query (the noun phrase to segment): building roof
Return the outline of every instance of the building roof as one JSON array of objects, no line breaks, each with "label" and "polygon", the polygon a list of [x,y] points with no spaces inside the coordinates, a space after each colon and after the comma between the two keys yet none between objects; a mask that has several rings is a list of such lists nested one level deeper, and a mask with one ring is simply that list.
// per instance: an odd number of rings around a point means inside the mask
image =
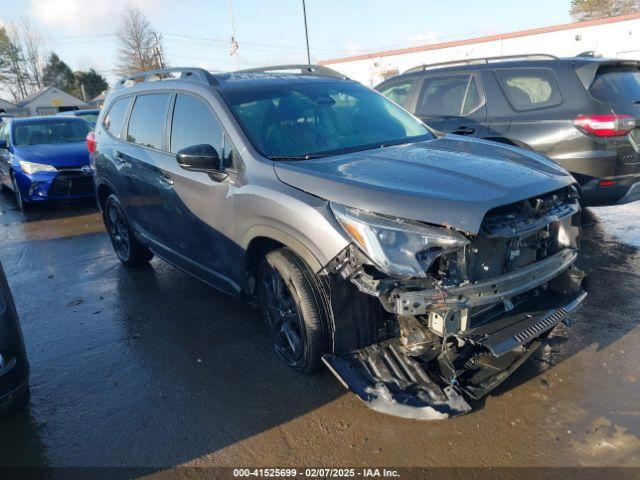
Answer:
[{"label": "building roof", "polygon": [[104,101],[106,97],[106,90],[105,90],[90,100],[89,101],[88,103],[91,104],[95,102]]},{"label": "building roof", "polygon": [[34,100],[36,98],[43,94],[47,91],[53,88],[53,86],[49,86],[41,89],[29,95],[20,101],[16,104],[20,107],[22,107],[27,104]]},{"label": "building roof", "polygon": [[568,30],[626,21],[640,19],[640,12],[627,15],[577,22],[556,25],[480,37],[462,40],[445,42],[412,47],[392,50],[387,50],[352,56],[326,60],[318,62],[321,65],[326,65],[398,55],[467,45],[515,38],[546,33]]},{"label": "building roof", "polygon": [[53,85],[45,87],[33,93],[17,103],[18,107],[23,107],[32,102],[39,97],[45,93],[51,90],[57,90],[62,93],[70,97],[71,97],[79,102],[86,104],[84,101],[60,89]]}]

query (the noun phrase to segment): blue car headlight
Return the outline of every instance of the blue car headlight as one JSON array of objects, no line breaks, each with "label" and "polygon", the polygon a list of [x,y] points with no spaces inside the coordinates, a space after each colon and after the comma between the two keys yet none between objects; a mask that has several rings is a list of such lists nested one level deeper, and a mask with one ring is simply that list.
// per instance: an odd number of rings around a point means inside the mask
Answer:
[{"label": "blue car headlight", "polygon": [[461,249],[469,245],[469,240],[461,234],[448,228],[431,226],[410,220],[390,217],[330,203],[331,208],[336,218],[346,232],[366,255],[382,272],[395,277],[425,277],[433,261],[443,254]]},{"label": "blue car headlight", "polygon": [[41,172],[56,172],[57,170],[56,168],[50,165],[35,163],[21,160],[18,162],[21,168],[26,174],[30,175]]}]

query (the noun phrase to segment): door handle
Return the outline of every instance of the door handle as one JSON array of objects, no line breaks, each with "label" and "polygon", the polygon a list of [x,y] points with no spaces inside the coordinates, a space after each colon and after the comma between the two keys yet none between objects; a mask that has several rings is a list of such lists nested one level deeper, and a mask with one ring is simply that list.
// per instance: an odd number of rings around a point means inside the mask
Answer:
[{"label": "door handle", "polygon": [[115,158],[118,163],[123,164],[127,163],[127,161],[124,154],[118,151],[115,155]]},{"label": "door handle", "polygon": [[173,185],[175,180],[171,179],[169,175],[163,172],[160,172],[160,180],[164,183],[168,185]]},{"label": "door handle", "polygon": [[461,127],[457,127],[454,131],[452,131],[453,134],[464,135],[470,135],[474,133],[476,129],[464,126],[459,126]]}]

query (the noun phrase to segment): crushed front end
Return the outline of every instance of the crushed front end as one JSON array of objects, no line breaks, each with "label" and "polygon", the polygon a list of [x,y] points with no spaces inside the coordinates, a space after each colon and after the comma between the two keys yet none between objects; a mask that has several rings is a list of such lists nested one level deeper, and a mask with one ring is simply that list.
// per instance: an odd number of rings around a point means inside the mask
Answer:
[{"label": "crushed front end", "polygon": [[580,208],[576,189],[572,186],[489,211],[484,217],[480,231],[474,235],[397,219],[392,219],[341,207],[333,207],[337,218],[354,242],[324,269],[334,282],[351,282],[353,292],[332,296],[333,322],[333,353],[325,356],[324,361],[341,382],[375,410],[408,418],[431,419],[445,418],[472,410],[469,401],[481,398],[502,382],[530,356],[558,323],[565,322],[586,296],[583,286],[585,274],[575,267],[580,231]]}]

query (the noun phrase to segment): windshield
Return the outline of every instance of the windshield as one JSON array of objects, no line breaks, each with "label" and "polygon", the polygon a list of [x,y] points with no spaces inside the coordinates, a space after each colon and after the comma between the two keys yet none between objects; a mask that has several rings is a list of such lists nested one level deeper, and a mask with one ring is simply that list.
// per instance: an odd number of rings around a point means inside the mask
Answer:
[{"label": "windshield", "polygon": [[86,136],[91,130],[91,125],[85,121],[60,119],[47,122],[21,123],[14,125],[13,136],[15,146],[23,146],[41,144],[52,144],[85,141]]},{"label": "windshield", "polygon": [[339,82],[314,82],[221,91],[223,97],[231,109],[255,148],[263,155],[272,159],[298,158],[303,159],[429,139],[434,137],[425,126],[405,111],[382,96],[356,83],[343,81]]},{"label": "windshield", "polygon": [[640,103],[640,72],[638,68],[630,67],[604,67],[599,69],[597,74],[589,90],[591,94],[595,99],[612,103]]}]

